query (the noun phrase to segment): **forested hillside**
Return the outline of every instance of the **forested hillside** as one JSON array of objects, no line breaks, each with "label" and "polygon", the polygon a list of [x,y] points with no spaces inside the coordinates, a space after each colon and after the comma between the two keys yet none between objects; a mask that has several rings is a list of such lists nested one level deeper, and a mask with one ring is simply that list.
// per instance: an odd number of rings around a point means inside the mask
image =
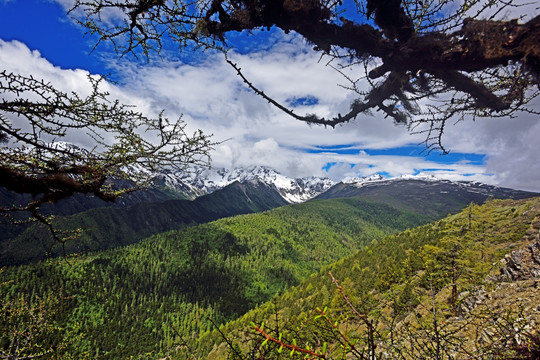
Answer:
[{"label": "forested hillside", "polygon": [[203,334],[198,340],[181,347],[173,358],[242,359],[320,358],[325,359],[536,359],[540,354],[540,336],[538,332],[540,295],[538,276],[540,272],[540,197],[527,200],[492,201],[482,206],[471,205],[461,213],[430,224],[373,242],[353,255],[323,268],[319,273],[237,320]]},{"label": "forested hillside", "polygon": [[68,254],[107,249],[134,243],[153,234],[211,221],[221,218],[235,215],[263,211],[287,204],[276,191],[264,184],[256,182],[235,183],[213,193],[193,200],[170,200],[162,202],[141,202],[124,208],[114,207],[106,207],[96,208],[66,217],[58,217],[54,223],[57,230],[67,231],[78,229],[83,230],[80,237],[67,243],[62,247],[52,239],[48,230],[40,224],[34,225],[19,235],[1,242],[0,265],[15,265],[43,259],[47,256],[63,255],[64,249]]},{"label": "forested hillside", "polygon": [[[351,199],[316,201],[280,208],[262,213],[227,218],[207,224],[159,234],[127,247],[6,269],[1,275],[0,286],[3,313],[9,314],[1,324],[3,352],[9,350],[9,344],[29,333],[29,343],[21,349],[27,354],[43,352],[49,356],[109,359],[136,357],[158,358],[176,350],[178,346],[193,342],[199,334],[213,328],[212,322],[219,324],[232,320],[295,285],[324,266],[349,255],[365,245],[392,233],[427,222],[424,217],[395,209],[387,206],[352,198]],[[20,315],[25,311],[30,314],[22,322]]]},{"label": "forested hillside", "polygon": [[[112,207],[125,207],[144,202],[148,203],[153,202],[162,202],[173,199],[180,200],[189,198],[186,194],[179,191],[161,186],[155,186],[147,189],[135,191],[125,195],[113,202],[107,202],[96,197],[88,195],[76,194],[69,198],[63,199],[56,203],[49,203],[43,204],[40,208],[43,214],[48,215],[68,216],[95,208]],[[31,194],[20,194],[6,190],[6,189],[0,186],[0,206],[24,206],[33,200]],[[11,238],[23,232],[28,226],[19,225],[15,226],[5,218],[0,218],[0,242]],[[116,181],[118,187],[121,183],[126,187],[132,187],[133,183]]]}]

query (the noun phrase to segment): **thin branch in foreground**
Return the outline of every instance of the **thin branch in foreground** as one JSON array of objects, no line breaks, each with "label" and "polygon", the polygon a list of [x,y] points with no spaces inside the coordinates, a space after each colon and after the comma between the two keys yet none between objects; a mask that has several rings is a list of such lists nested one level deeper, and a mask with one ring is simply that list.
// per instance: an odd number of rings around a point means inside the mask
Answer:
[{"label": "thin branch in foreground", "polygon": [[280,346],[280,348],[286,348],[291,350],[291,357],[296,352],[297,352],[309,355],[314,356],[321,359],[325,359],[327,358],[325,354],[320,354],[311,350],[302,348],[295,345],[288,344],[279,339],[276,339],[266,333],[264,330],[257,326],[254,326],[254,330],[259,333],[266,338],[266,340],[274,343]]}]

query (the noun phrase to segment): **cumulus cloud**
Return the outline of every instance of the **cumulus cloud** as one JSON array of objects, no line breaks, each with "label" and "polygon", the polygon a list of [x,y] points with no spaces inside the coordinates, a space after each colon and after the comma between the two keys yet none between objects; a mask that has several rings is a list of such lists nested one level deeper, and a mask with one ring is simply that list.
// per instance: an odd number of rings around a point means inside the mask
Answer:
[{"label": "cumulus cloud", "polygon": [[[444,138],[445,145],[454,152],[486,154],[486,164],[459,162],[442,164],[436,157],[425,157],[421,154],[369,155],[369,149],[395,149],[423,141],[422,135],[411,135],[405,127],[395,126],[392,121],[375,112],[372,116],[363,115],[351,123],[333,129],[308,125],[290,118],[250,91],[220,54],[207,53],[206,58],[197,63],[166,60],[143,65],[121,60],[114,63],[118,85],[107,84],[112,93],[124,103],[135,104],[140,110],[151,115],[163,110],[170,119],[182,114],[192,132],[198,129],[214,134],[214,140],[223,142],[215,147],[212,157],[214,167],[234,167],[254,165],[270,166],[288,176],[328,176],[336,180],[349,176],[366,176],[376,173],[397,176],[422,172],[456,180],[474,180],[539,191],[540,187],[535,182],[540,174],[536,159],[540,149],[534,135],[539,133],[539,124],[535,117],[525,116],[513,120],[483,119],[474,122],[466,120],[448,128]],[[355,95],[338,85],[345,81],[342,76],[319,60],[319,54],[314,52],[298,37],[286,43],[278,43],[263,51],[246,54],[233,53],[230,58],[239,66],[257,87],[284,103],[293,98],[310,97],[318,100],[295,106],[296,113],[315,113],[325,116],[346,112]],[[0,66],[11,71],[43,77],[67,90],[86,92],[85,78],[89,73],[83,70],[63,70],[51,64],[36,51],[31,51],[22,43],[1,41],[0,46]]]},{"label": "cumulus cloud", "polygon": [[[91,74],[87,70],[77,69],[62,69],[52,64],[41,56],[40,52],[36,50],[31,50],[24,44],[18,41],[6,42],[0,38],[0,70],[29,77],[49,83],[57,89],[68,94],[74,92],[83,97],[90,95],[92,86],[88,78]],[[152,110],[145,99],[134,94],[127,92],[116,86],[104,81],[100,87],[100,91],[110,93],[110,100],[118,99],[122,103],[135,105],[137,109],[151,116],[156,116],[157,112]],[[73,130],[68,132],[63,140],[73,142],[82,147],[91,148],[95,146],[95,140],[83,131]],[[23,117],[8,115],[10,120],[17,127],[24,129],[30,125]],[[26,93],[19,96],[33,98],[31,93]],[[2,94],[2,96],[12,96],[12,94]],[[52,141],[57,139],[51,138],[45,140]],[[108,133],[102,136],[107,139]],[[95,74],[91,76],[100,76]]]},{"label": "cumulus cloud", "polygon": [[[493,181],[499,185],[534,191],[540,191],[540,164],[539,160],[540,148],[540,141],[537,140],[540,133],[540,119],[538,115],[523,113],[515,118],[503,118],[481,119],[475,122],[465,121],[449,128],[447,132],[447,141],[452,144],[456,151],[467,152],[477,152],[486,154],[486,173],[493,173]],[[532,107],[540,110],[540,99],[536,99]]]}]

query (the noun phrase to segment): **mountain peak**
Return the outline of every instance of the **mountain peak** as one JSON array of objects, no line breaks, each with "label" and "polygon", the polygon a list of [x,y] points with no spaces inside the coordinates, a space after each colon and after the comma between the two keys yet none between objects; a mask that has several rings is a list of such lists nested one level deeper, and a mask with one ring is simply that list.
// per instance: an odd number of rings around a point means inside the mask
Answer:
[{"label": "mountain peak", "polygon": [[396,177],[387,178],[379,174],[374,174],[370,176],[364,177],[348,177],[341,181],[343,184],[350,185],[358,187],[362,187],[368,185],[391,182],[399,181],[412,180],[428,182],[449,182],[465,184],[471,184],[468,182],[457,182],[437,177],[436,176],[422,173],[414,175],[407,174]]},{"label": "mountain peak", "polygon": [[366,177],[348,177],[342,180],[342,183],[346,184],[357,185],[361,185],[366,183],[385,180],[385,179],[382,175],[378,174],[373,174],[373,175]]},{"label": "mountain peak", "polygon": [[298,203],[306,201],[314,197],[327,190],[335,184],[335,182],[327,178],[308,177],[304,178],[291,178],[281,174],[274,169],[264,166],[251,166],[246,168],[237,168],[230,170],[223,168],[214,169],[202,168],[194,168],[190,173],[180,173],[168,174],[166,182],[166,186],[174,188],[178,188],[180,184],[191,187],[202,193],[211,193],[228,185],[234,182],[259,182],[276,189],[285,200],[290,203]]}]

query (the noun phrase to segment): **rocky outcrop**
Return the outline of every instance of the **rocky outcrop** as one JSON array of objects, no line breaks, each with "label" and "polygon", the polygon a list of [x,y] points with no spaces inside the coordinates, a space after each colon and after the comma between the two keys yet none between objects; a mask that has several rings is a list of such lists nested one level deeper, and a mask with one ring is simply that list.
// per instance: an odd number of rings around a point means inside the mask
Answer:
[{"label": "rocky outcrop", "polygon": [[[484,286],[459,294],[458,317],[462,319],[465,317],[479,305],[484,305],[491,302],[494,298],[501,298],[501,302],[506,296],[501,296],[496,294],[503,294],[507,295],[510,291],[523,292],[529,291],[536,293],[540,287],[540,220],[537,216],[531,223],[530,227],[526,232],[522,239],[524,245],[518,249],[511,252],[501,259],[502,266],[498,275],[491,275],[486,277],[486,282],[497,284],[494,291],[487,291]],[[540,312],[540,306],[534,310]]]},{"label": "rocky outcrop", "polygon": [[498,276],[494,277],[496,281],[516,281],[540,278],[540,220],[535,218],[522,240],[527,244],[528,244],[508,254],[501,261],[503,265]]}]

